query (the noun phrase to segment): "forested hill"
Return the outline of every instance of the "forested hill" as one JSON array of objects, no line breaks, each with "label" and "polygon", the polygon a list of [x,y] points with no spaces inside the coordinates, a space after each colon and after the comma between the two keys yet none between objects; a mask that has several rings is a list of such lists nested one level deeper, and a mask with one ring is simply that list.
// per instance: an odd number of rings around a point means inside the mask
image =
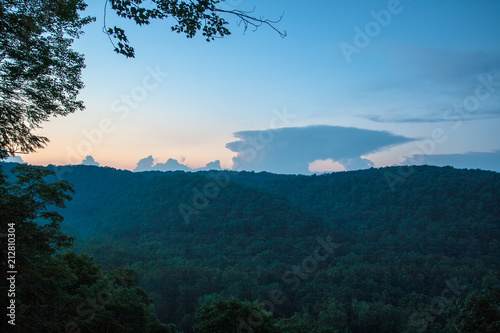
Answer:
[{"label": "forested hill", "polygon": [[[279,323],[288,332],[450,332],[449,313],[455,301],[480,288],[483,277],[497,271],[500,258],[500,173],[425,166],[405,168],[394,167],[308,176],[280,175],[264,173],[221,171],[189,173],[179,172],[147,172],[141,173],[87,166],[52,167],[75,187],[74,199],[60,213],[66,218],[62,225],[68,233],[79,237],[77,251],[90,253],[104,267],[124,265],[137,269],[143,287],[154,295],[156,312],[161,321],[175,324],[185,332],[192,332],[196,308],[218,295],[246,300],[270,300],[275,290],[282,291],[287,301],[273,303],[274,318],[286,318]],[[318,245],[325,260],[316,260]]]},{"label": "forested hill", "polygon": [[[269,228],[269,236],[286,236],[294,232],[299,236],[313,235],[333,229],[352,240],[357,232],[370,232],[371,237],[384,238],[419,251],[440,253],[443,244],[449,244],[445,254],[457,248],[486,253],[499,237],[500,204],[500,174],[494,172],[425,166],[401,169],[397,167],[309,176],[279,175],[269,173],[235,172],[224,171],[191,173],[177,172],[152,172],[136,173],[108,168],[72,166],[58,173],[75,186],[74,200],[62,212],[67,228],[80,237],[95,236],[112,233],[136,240],[149,234],[169,230],[185,232],[203,232],[212,237],[221,231],[263,237],[267,236],[262,228]],[[403,240],[395,236],[399,233],[412,236]],[[440,229],[444,232],[435,233],[435,229]],[[215,175],[217,181],[210,180]]]},{"label": "forested hill", "polygon": [[[418,166],[420,167],[394,167],[308,176],[296,176],[276,175],[268,173],[236,172],[230,173],[231,180],[238,183],[262,189],[285,198],[294,204],[323,218],[329,226],[340,227],[346,234],[351,235],[361,231],[370,231],[373,237],[387,237],[398,232],[413,234],[410,240],[416,247],[406,244],[413,249],[418,248],[439,253],[443,243],[461,242],[454,245],[462,248],[481,247],[485,253],[488,246],[494,246],[499,238],[500,216],[500,173],[486,171],[457,169],[449,167]],[[442,231],[438,233],[433,233],[437,229]]]}]

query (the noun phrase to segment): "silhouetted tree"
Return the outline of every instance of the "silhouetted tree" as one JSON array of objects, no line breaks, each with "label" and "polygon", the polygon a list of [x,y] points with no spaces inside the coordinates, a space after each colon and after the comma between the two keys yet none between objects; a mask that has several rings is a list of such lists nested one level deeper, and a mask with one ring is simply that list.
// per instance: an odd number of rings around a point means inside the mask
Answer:
[{"label": "silhouetted tree", "polygon": [[[106,274],[88,255],[78,255],[72,252],[58,253],[71,247],[74,239],[61,232],[62,215],[52,210],[56,207],[64,207],[65,201],[70,199],[68,192],[74,191],[67,181],[47,182],[46,178],[54,175],[53,171],[46,168],[19,165],[12,169],[13,174],[9,179],[0,171],[0,220],[2,245],[0,249],[0,260],[3,271],[15,271],[14,280],[3,279],[0,292],[7,296],[9,290],[9,302],[15,306],[15,317],[11,318],[15,326],[2,321],[1,332],[7,332],[14,328],[19,332],[55,332],[70,331],[109,332],[113,331],[128,332],[176,332],[175,327],[163,325],[150,310],[151,300],[144,290],[140,288],[136,272],[122,267]],[[7,248],[7,239],[14,239]],[[14,234],[15,238],[6,235],[8,229],[10,234]],[[10,287],[14,281],[15,288]],[[15,253],[14,259],[9,258]]]},{"label": "silhouetted tree", "polygon": [[[163,0],[152,0],[148,1],[138,0],[109,0],[112,9],[116,11],[119,16],[132,20],[139,25],[149,24],[151,19],[166,19],[170,17],[174,18],[177,23],[171,27],[172,31],[185,34],[187,38],[192,38],[200,31],[207,41],[211,41],[216,38],[220,38],[230,34],[230,32],[227,28],[228,23],[225,19],[221,17],[221,14],[229,14],[235,16],[239,19],[239,24],[243,25],[246,32],[249,27],[256,30],[263,25],[266,25],[275,31],[282,37],[286,37],[286,32],[278,30],[274,25],[280,21],[281,17],[276,20],[271,20],[260,17],[253,16],[251,12],[232,9],[233,10],[224,9],[218,6],[224,0],[197,0],[193,1]],[[128,57],[134,57],[134,49],[130,45],[123,29],[117,27],[109,28],[105,27],[105,32],[119,42],[115,46],[115,51]],[[143,5],[144,1],[148,3],[148,7]]]},{"label": "silhouetted tree", "polygon": [[82,55],[71,49],[72,42],[82,34],[82,27],[93,20],[89,17],[81,17],[79,12],[85,9],[86,5],[82,0],[59,1],[49,0],[29,0],[23,1],[5,0],[0,3],[0,151],[0,155],[30,152],[42,147],[48,140],[44,137],[35,134],[32,132],[51,116],[66,115],[77,110],[83,110],[83,103],[75,98],[83,85],[81,78],[81,71],[84,67],[84,60]]}]

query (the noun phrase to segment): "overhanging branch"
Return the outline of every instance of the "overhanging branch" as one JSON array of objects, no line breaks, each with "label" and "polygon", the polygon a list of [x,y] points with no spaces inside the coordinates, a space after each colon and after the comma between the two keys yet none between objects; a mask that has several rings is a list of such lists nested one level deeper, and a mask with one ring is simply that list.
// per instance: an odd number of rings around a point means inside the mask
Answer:
[{"label": "overhanging branch", "polygon": [[244,32],[246,32],[250,26],[254,28],[253,31],[256,31],[260,26],[266,25],[272,29],[280,35],[280,37],[284,38],[287,36],[287,32],[278,29],[273,25],[278,23],[283,19],[284,13],[276,20],[265,19],[265,18],[261,16],[259,18],[248,15],[254,12],[254,10],[250,11],[231,10],[227,10],[216,8],[212,11],[216,12],[229,14],[237,16],[240,20],[238,24],[239,25],[243,24],[244,28]]}]

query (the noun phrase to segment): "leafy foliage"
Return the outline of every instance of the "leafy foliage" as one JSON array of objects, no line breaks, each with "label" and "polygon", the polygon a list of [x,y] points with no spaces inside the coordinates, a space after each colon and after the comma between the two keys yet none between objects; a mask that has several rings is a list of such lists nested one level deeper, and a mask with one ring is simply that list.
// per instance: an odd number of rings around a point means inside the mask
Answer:
[{"label": "leafy foliage", "polygon": [[[3,295],[7,295],[7,290],[13,293],[16,308],[15,329],[19,332],[52,332],[73,331],[108,332],[118,330],[124,332],[176,332],[175,328],[161,324],[150,310],[152,300],[139,286],[136,272],[125,268],[117,269],[109,273],[104,272],[87,254],[78,255],[72,252],[61,253],[72,246],[74,239],[61,232],[60,225],[63,219],[61,215],[52,209],[65,206],[65,201],[72,198],[67,194],[74,191],[68,182],[63,180],[47,183],[47,178],[54,175],[54,171],[43,168],[19,165],[11,169],[13,174],[10,178],[0,170],[0,220],[2,245],[0,250],[2,267],[7,272],[7,248],[6,244],[8,226],[15,230],[15,267],[16,271],[15,288],[11,290],[5,278],[0,289]],[[6,332],[13,327],[2,321],[2,331]]]},{"label": "leafy foliage", "polygon": [[[119,16],[133,21],[139,25],[148,25],[154,19],[166,19],[170,17],[174,18],[176,22],[170,29],[174,32],[185,34],[187,38],[193,38],[200,31],[208,43],[216,38],[221,38],[231,33],[227,28],[228,22],[220,15],[224,13],[232,15],[237,17],[244,26],[246,31],[250,26],[256,29],[263,25],[267,25],[284,37],[286,36],[286,32],[282,32],[273,25],[279,22],[281,18],[275,21],[249,15],[252,13],[236,10],[225,10],[217,6],[222,0],[199,0],[191,1],[169,0],[152,0],[148,1],[140,0],[110,0],[111,7]],[[109,28],[105,26],[105,31],[109,36],[117,41],[114,51],[127,57],[134,57],[134,49],[130,44],[124,30],[118,27]],[[145,7],[144,3],[149,3]]]},{"label": "leafy foliage", "polygon": [[84,67],[84,60],[82,55],[71,49],[72,42],[82,34],[82,27],[93,20],[89,17],[80,17],[79,12],[85,9],[86,5],[82,0],[58,1],[50,0],[29,0],[21,1],[5,0],[0,3],[0,147],[2,158],[9,154],[32,152],[44,146],[48,139],[32,133],[51,116],[64,116],[75,111],[83,109],[83,102],[77,100],[77,93],[84,87],[81,78],[81,71]]},{"label": "leafy foliage", "polygon": [[[208,305],[202,305],[197,312],[197,316],[199,323],[194,326],[194,332],[199,333],[233,333],[251,330],[256,333],[271,333],[279,331],[272,318],[272,315],[264,310],[261,305],[255,303],[251,303],[247,301],[243,302],[232,297],[227,299],[223,299],[219,298]],[[253,329],[246,321],[251,318],[256,322]]]},{"label": "leafy foliage", "polygon": [[[67,193],[74,192],[70,184],[63,180],[47,184],[44,178],[55,173],[51,170],[23,165],[18,165],[11,170],[16,180],[12,182],[0,171],[0,219],[5,233],[8,223],[14,223],[16,231],[16,240],[24,245],[17,250],[16,265],[21,272],[32,263],[41,258],[53,255],[57,251],[70,247],[74,241],[74,237],[69,237],[60,231],[60,224],[63,219],[61,215],[52,209],[56,207],[64,207],[65,201],[71,198]],[[6,248],[1,248],[2,254],[6,254]],[[1,257],[5,265],[6,255]]]},{"label": "leafy foliage", "polygon": [[459,303],[453,318],[453,322],[457,332],[462,333],[491,333],[500,331],[500,284],[499,282],[500,274],[497,274],[486,277],[483,283],[483,289],[472,293]]}]

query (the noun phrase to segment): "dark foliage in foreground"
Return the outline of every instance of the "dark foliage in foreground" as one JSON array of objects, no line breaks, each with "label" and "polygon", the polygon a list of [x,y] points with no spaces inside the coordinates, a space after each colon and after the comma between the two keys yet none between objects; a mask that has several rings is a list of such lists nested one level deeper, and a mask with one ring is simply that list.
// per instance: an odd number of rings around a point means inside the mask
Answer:
[{"label": "dark foliage in foreground", "polygon": [[7,320],[2,320],[1,332],[175,332],[171,327],[161,324],[151,310],[151,299],[144,290],[140,288],[136,272],[126,268],[118,268],[105,273],[90,256],[67,251],[72,246],[74,239],[61,232],[60,227],[62,216],[52,209],[56,207],[64,207],[65,201],[72,199],[67,193],[73,191],[69,183],[65,181],[46,182],[46,177],[53,175],[53,171],[42,168],[19,165],[12,169],[12,176],[8,177],[0,166],[0,221],[2,228],[0,235],[2,241],[0,262],[4,271],[15,272],[8,274],[9,279],[3,279],[0,289],[4,300],[8,300]]}]

